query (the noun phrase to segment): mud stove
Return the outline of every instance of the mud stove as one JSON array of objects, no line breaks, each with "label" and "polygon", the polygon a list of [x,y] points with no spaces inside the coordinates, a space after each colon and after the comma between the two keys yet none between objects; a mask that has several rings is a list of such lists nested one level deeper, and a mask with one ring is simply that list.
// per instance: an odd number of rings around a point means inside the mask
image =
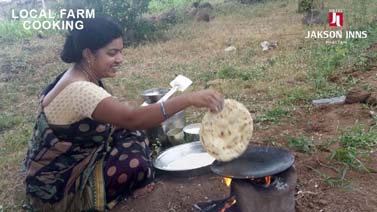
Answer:
[{"label": "mud stove", "polygon": [[[213,200],[205,202],[201,202],[194,205],[197,210],[203,212],[295,212],[295,190],[297,181],[297,177],[295,169],[293,165],[294,157],[286,150],[284,150],[287,155],[285,159],[278,160],[279,163],[285,162],[283,166],[279,164],[276,166],[271,166],[268,161],[263,161],[263,158],[267,158],[269,157],[259,157],[256,155],[253,156],[258,157],[260,163],[258,166],[253,166],[253,164],[241,163],[242,166],[250,165],[247,167],[256,170],[264,165],[267,167],[278,167],[277,171],[283,169],[283,171],[262,177],[259,176],[263,171],[271,173],[264,168],[262,172],[257,173],[258,177],[250,177],[251,175],[246,175],[242,178],[237,173],[235,177],[224,177],[224,181],[230,188],[230,194],[228,198],[220,200]],[[223,176],[233,176],[225,169],[220,170],[215,168],[210,167],[212,171]],[[241,161],[233,161],[225,165],[234,165],[235,171],[238,168],[236,163]],[[246,156],[251,163],[256,162],[257,161]],[[271,159],[277,159],[278,155],[274,155]],[[287,156],[291,160],[286,160]],[[274,148],[274,151],[280,149]]]}]

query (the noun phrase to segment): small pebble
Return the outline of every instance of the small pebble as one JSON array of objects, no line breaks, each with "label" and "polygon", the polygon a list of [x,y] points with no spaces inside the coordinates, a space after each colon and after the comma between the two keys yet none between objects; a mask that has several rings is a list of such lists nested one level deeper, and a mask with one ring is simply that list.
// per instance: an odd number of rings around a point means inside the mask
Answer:
[{"label": "small pebble", "polygon": [[326,205],[329,203],[327,202],[329,201],[325,200],[322,199],[317,202],[322,205]]}]

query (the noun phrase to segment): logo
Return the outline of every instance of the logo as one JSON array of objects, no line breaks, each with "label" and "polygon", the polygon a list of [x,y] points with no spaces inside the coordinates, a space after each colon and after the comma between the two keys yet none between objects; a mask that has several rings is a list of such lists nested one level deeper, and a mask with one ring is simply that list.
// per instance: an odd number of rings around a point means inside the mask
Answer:
[{"label": "logo", "polygon": [[319,39],[323,40],[327,44],[342,44],[347,43],[347,40],[356,39],[364,39],[368,37],[368,32],[364,30],[365,31],[345,30],[343,28],[343,22],[344,20],[343,11],[338,9],[330,9],[328,15],[329,13],[329,18],[328,22],[330,27],[335,27],[328,30],[308,30],[305,38],[308,39],[313,39],[317,40]]},{"label": "logo", "polygon": [[95,18],[95,9],[79,9],[75,10],[71,9],[62,9],[56,14],[50,9],[46,10],[42,9],[43,10],[31,9],[32,10],[22,9],[18,11],[12,8],[12,19],[21,20],[24,29],[29,30],[33,29],[34,30],[74,30],[72,29],[81,30],[85,27],[84,26],[83,20],[76,20],[78,21],[69,20],[70,18],[79,19],[86,19]]},{"label": "logo", "polygon": [[339,10],[332,10],[334,11],[329,11],[329,26],[332,27],[343,27],[343,12]]}]

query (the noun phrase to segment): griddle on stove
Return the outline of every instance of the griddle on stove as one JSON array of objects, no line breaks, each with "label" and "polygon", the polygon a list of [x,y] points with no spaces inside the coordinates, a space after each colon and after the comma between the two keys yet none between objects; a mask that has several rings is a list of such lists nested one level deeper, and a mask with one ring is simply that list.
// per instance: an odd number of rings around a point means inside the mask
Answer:
[{"label": "griddle on stove", "polygon": [[[241,157],[229,162],[216,162],[211,166],[211,170],[218,175],[232,179],[230,187],[230,194],[228,198],[220,200],[214,200],[198,203],[194,205],[197,210],[203,212],[252,212],[256,211],[261,212],[295,212],[295,197],[294,197],[297,178],[296,172],[293,166],[294,161],[294,157],[288,150],[276,147],[254,147],[249,149]],[[269,176],[271,180],[270,184],[263,183],[266,176]],[[237,201],[232,201],[234,199]]]}]

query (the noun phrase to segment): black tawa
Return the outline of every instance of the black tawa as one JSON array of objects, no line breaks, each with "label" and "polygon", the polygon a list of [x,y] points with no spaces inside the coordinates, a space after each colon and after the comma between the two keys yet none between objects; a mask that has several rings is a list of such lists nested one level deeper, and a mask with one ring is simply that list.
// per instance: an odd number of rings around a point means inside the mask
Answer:
[{"label": "black tawa", "polygon": [[277,147],[250,147],[239,157],[231,161],[226,162],[222,162],[217,160],[212,164],[210,168],[212,172],[218,175],[238,179],[248,179],[257,178],[274,175],[284,171],[292,166],[294,162],[294,157],[292,153],[288,150],[283,148]]}]

